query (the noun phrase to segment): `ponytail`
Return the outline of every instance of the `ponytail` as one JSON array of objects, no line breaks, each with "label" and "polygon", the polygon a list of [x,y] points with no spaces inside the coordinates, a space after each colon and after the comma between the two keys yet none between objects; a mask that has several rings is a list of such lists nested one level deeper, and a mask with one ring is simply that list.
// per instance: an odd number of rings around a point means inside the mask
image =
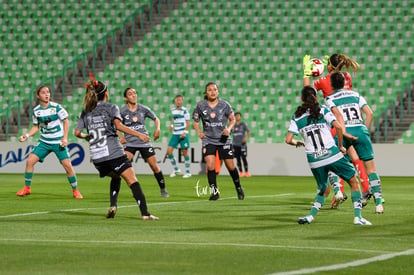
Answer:
[{"label": "ponytail", "polygon": [[320,115],[320,111],[321,109],[318,101],[316,89],[314,87],[310,86],[306,86],[302,89],[301,96],[303,103],[302,105],[298,107],[295,113],[295,118],[298,118],[304,114],[304,113],[309,112],[309,114],[307,122],[309,125],[313,120],[315,124],[319,119]]},{"label": "ponytail", "polygon": [[358,62],[357,62],[351,58],[344,54],[334,54],[329,57],[329,62],[335,71],[340,71],[344,68],[348,70],[349,69],[350,69],[355,72],[357,72],[361,71],[361,68]]},{"label": "ponytail", "polygon": [[85,85],[86,90],[85,95],[83,101],[84,110],[85,112],[89,112],[93,110],[97,105],[98,101],[102,101],[104,98],[106,90],[107,92],[107,88],[106,84],[101,81],[97,81],[92,74],[90,74],[91,78]]}]

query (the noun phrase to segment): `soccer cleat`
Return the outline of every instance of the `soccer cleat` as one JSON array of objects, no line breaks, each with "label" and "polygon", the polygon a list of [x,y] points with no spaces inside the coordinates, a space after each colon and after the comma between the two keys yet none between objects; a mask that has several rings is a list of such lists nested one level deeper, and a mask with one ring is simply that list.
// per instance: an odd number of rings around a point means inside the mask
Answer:
[{"label": "soccer cleat", "polygon": [[153,215],[149,214],[150,215],[145,215],[140,218],[143,220],[159,220],[159,218]]},{"label": "soccer cleat", "polygon": [[236,188],[238,199],[240,200],[244,200],[244,192],[242,188],[243,187],[238,187]]},{"label": "soccer cleat", "polygon": [[182,173],[180,169],[176,170],[174,170],[170,175],[170,177],[174,177],[178,175],[182,175]]},{"label": "soccer cleat", "polygon": [[31,193],[31,187],[29,186],[24,186],[24,188],[17,192],[16,195],[22,197],[28,195],[32,194]]},{"label": "soccer cleat", "polygon": [[297,222],[299,223],[297,224],[310,224],[313,220],[314,219],[312,215],[307,215],[309,216],[301,217],[299,218]]},{"label": "soccer cleat", "polygon": [[209,200],[214,201],[219,199],[219,193],[214,193],[210,195]]},{"label": "soccer cleat", "polygon": [[73,190],[73,197],[76,199],[83,199],[83,197],[81,193],[80,194],[79,190],[75,189],[77,190]]},{"label": "soccer cleat", "polygon": [[108,210],[107,215],[106,213],[106,218],[114,218],[116,214],[117,208],[116,206],[111,206]]},{"label": "soccer cleat", "polygon": [[244,176],[243,172],[241,172],[243,171],[239,172],[239,176],[240,178]]},{"label": "soccer cleat", "polygon": [[251,177],[251,174],[250,173],[246,171],[245,174],[246,177]]},{"label": "soccer cleat", "polygon": [[341,204],[344,200],[344,196],[342,192],[340,191],[338,191],[335,195],[332,201],[331,208],[335,209],[338,208],[339,204]]},{"label": "soccer cleat", "polygon": [[365,207],[368,203],[368,202],[371,198],[372,197],[372,193],[371,190],[368,189],[367,191],[363,193],[362,200],[362,207]]},{"label": "soccer cleat", "polygon": [[187,173],[183,175],[183,178],[190,178],[192,175],[189,173]]},{"label": "soccer cleat", "polygon": [[373,224],[364,218],[354,217],[354,221],[353,224],[356,225],[361,225],[365,226],[367,225],[371,225]]},{"label": "soccer cleat", "polygon": [[169,196],[169,194],[165,188],[163,189],[161,189],[161,196],[164,198],[168,198]]},{"label": "soccer cleat", "polygon": [[375,210],[375,214],[383,214],[384,212],[384,208],[382,204],[378,204],[380,205],[376,205]]},{"label": "soccer cleat", "polygon": [[219,199],[219,193],[220,193],[218,188],[215,186],[210,186],[210,194],[211,194],[209,198],[209,200],[214,200],[214,201]]}]

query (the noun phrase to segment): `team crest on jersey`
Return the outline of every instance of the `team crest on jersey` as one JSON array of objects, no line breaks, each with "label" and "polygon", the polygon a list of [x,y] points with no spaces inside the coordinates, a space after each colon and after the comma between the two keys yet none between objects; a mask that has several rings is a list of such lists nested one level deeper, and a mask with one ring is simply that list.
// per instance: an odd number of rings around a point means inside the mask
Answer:
[{"label": "team crest on jersey", "polygon": [[210,115],[210,117],[214,119],[216,117],[216,113],[214,112],[213,111]]},{"label": "team crest on jersey", "polygon": [[132,118],[133,122],[137,122],[138,121],[138,117],[136,116],[135,116]]}]

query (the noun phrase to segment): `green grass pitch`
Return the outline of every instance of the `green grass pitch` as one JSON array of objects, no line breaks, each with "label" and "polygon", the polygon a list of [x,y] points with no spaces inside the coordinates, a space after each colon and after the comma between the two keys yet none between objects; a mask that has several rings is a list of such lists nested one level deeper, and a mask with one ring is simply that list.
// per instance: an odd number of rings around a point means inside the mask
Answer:
[{"label": "green grass pitch", "polygon": [[[245,201],[237,200],[234,187],[229,176],[221,175],[217,178],[222,198],[218,201],[208,201],[206,175],[196,175],[189,179],[165,177],[170,199],[161,198],[155,178],[151,175],[137,175],[148,201],[150,213],[160,217],[160,221],[141,221],[138,209],[127,185],[122,183],[117,214],[114,219],[106,219],[105,215],[109,205],[109,178],[100,179],[97,175],[78,175],[79,188],[85,199],[74,200],[69,185],[64,174],[48,175],[34,174],[31,195],[23,198],[17,197],[15,193],[23,187],[23,175],[0,174],[0,260],[0,274],[279,274],[352,274],[408,274],[413,272],[414,250],[414,179],[410,177],[382,177],[383,193],[386,201],[384,215],[375,215],[373,200],[363,210],[363,216],[374,224],[370,227],[353,226],[353,211],[350,199],[344,202],[339,209],[330,209],[331,196],[311,225],[297,225],[297,218],[308,213],[316,190],[316,185],[312,177],[256,176],[241,179],[246,195]],[[344,192],[351,193],[347,185]]]}]

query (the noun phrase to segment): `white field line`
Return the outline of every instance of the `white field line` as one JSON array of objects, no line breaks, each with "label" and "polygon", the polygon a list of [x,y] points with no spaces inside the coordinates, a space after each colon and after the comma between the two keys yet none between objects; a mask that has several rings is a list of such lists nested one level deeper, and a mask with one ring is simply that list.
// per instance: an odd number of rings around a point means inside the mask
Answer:
[{"label": "white field line", "polygon": [[[249,247],[257,247],[273,249],[276,248],[283,249],[306,250],[324,250],[341,251],[379,253],[390,253],[384,255],[392,255],[396,253],[382,250],[350,249],[341,247],[342,248],[334,247],[315,247],[293,246],[279,245],[257,244],[235,243],[202,243],[180,242],[166,242],[144,241],[137,241],[129,240],[125,241],[119,240],[114,241],[106,240],[51,240],[21,239],[3,238],[5,239],[0,239],[0,242],[41,242],[64,243],[84,243],[107,244],[123,244],[127,245],[134,244],[165,245],[178,245],[180,246],[184,245],[191,246],[226,246]],[[0,216],[0,218],[6,218],[21,217],[35,215],[40,215],[58,213],[94,210],[99,210],[104,208],[77,208],[73,209],[67,209],[47,211],[23,213]],[[149,205],[165,206],[175,204],[183,204],[192,203],[209,202],[206,200],[193,200],[191,201],[183,201],[167,202],[149,203]],[[279,194],[255,196],[249,196],[248,199],[290,196],[295,194],[293,193],[286,193],[284,194]],[[306,271],[291,271],[294,272],[305,272],[303,273],[279,273],[282,274],[300,274],[309,273],[309,269],[303,269]],[[118,208],[136,207],[136,203],[132,205],[120,206]],[[225,200],[234,199],[234,197],[230,197],[226,198],[220,198],[220,200]],[[318,269],[314,272],[320,271]]]},{"label": "white field line", "polygon": [[351,267],[356,267],[376,262],[389,260],[390,259],[401,256],[409,256],[414,254],[414,249],[411,249],[399,252],[394,252],[373,257],[354,261],[346,263],[319,267],[313,268],[308,268],[291,271],[274,273],[271,275],[288,275],[305,274],[309,274],[324,271],[334,271]]},{"label": "white field line", "polygon": [[[45,211],[35,212],[21,213],[6,215],[1,215],[0,218],[8,218],[28,216],[35,215],[54,214],[57,213],[72,212],[92,210],[99,210],[104,208],[76,208],[74,209],[67,209],[57,210]],[[205,202],[209,202],[206,200],[192,200],[190,201],[174,201],[170,202],[170,201],[154,203],[148,203],[149,206],[158,206],[178,204],[196,203]],[[245,199],[249,199],[277,197],[290,196],[295,194],[293,193],[286,193],[284,194],[263,195],[259,196],[250,196]],[[137,206],[137,204],[132,204],[134,205],[118,206],[118,208],[138,207]],[[225,200],[234,199],[234,197],[230,197],[226,198],[220,198],[220,200]]]},{"label": "white field line", "polygon": [[218,243],[210,242],[206,243],[196,242],[174,242],[156,241],[134,240],[83,240],[75,239],[77,240],[69,239],[64,240],[60,239],[23,239],[5,238],[0,240],[0,242],[16,242],[14,243],[22,242],[26,243],[30,242],[35,243],[66,243],[70,244],[73,243],[80,244],[78,243],[89,244],[106,244],[129,245],[150,245],[173,246],[227,246],[255,248],[283,249],[298,250],[320,250],[327,251],[325,250],[342,251],[355,252],[359,253],[363,252],[368,253],[375,253],[380,254],[385,252],[390,253],[394,253],[389,251],[379,250],[355,249],[332,247],[319,247],[297,246],[262,244],[240,243]]}]

